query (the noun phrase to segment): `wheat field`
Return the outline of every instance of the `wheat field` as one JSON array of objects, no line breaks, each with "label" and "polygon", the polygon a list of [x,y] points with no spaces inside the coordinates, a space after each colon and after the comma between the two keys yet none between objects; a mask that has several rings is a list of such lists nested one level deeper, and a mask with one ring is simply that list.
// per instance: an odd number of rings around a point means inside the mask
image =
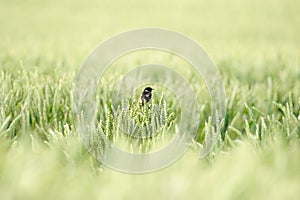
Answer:
[{"label": "wheat field", "polygon": [[[93,0],[85,2],[77,0],[0,0],[0,199],[163,199],[300,199],[300,193],[300,80],[300,20],[298,12],[300,4],[298,0],[254,1],[237,0],[225,1],[218,0],[206,1],[199,0],[175,1],[99,1]],[[174,164],[155,172],[136,175],[116,171],[103,165],[89,153],[82,143],[76,131],[76,122],[72,108],[72,93],[74,80],[83,62],[94,48],[103,41],[118,33],[142,27],[159,27],[178,31],[192,38],[204,47],[219,68],[226,92],[226,117],[216,145],[206,158],[200,159],[199,148],[210,130],[209,101],[205,88],[193,71],[186,71],[181,61],[163,53],[146,52],[128,57],[115,64],[115,70],[108,71],[106,77],[99,85],[97,98],[99,130],[110,140],[133,152],[146,152],[160,147],[171,139],[180,110],[176,102],[176,98],[164,88],[159,86],[153,98],[152,104],[156,111],[147,115],[157,120],[165,113],[163,123],[159,120],[157,126],[153,128],[154,121],[146,121],[140,111],[134,107],[139,99],[140,90],[129,100],[131,108],[130,116],[134,116],[135,121],[129,123],[140,123],[158,132],[156,137],[145,140],[138,140],[122,135],[122,128],[112,113],[128,113],[121,106],[114,111],[111,107],[115,75],[142,63],[156,62],[170,64],[183,71],[195,85],[196,92],[202,102],[201,121],[197,134],[189,149]]]}]

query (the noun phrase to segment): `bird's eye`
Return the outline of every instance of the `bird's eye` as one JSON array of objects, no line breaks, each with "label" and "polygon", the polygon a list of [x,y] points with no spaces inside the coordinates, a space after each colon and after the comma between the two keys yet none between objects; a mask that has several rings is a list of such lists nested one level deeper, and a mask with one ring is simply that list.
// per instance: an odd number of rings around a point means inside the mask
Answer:
[{"label": "bird's eye", "polygon": [[148,90],[145,90],[145,92],[148,92]]}]

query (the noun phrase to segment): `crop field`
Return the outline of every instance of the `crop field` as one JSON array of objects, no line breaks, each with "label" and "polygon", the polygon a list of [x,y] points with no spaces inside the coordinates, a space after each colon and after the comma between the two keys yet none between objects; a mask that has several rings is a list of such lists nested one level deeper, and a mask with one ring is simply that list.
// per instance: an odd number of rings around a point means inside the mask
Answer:
[{"label": "crop field", "polygon": [[[300,200],[300,19],[299,15],[300,1],[294,0],[253,1],[239,0],[222,1],[218,0],[154,1],[142,0],[122,1],[38,0],[0,0],[0,199],[148,199],[281,199]],[[116,88],[122,75],[143,64],[155,63],[173,67],[192,84],[199,106],[199,128],[188,150],[174,164],[150,173],[134,174],[122,172],[107,167],[97,160],[83,144],[76,128],[77,122],[73,107],[73,90],[74,82],[83,62],[97,45],[118,33],[143,27],[158,27],[177,31],[191,38],[203,47],[219,69],[226,93],[226,118],[214,130],[210,114],[210,97],[202,78],[183,60],[169,53],[150,50],[135,52],[122,57],[111,65],[97,85],[95,98],[97,115],[96,132],[126,151],[133,153],[144,153],[156,151],[168,144],[174,137],[182,112],[178,97],[168,90],[168,86],[154,84],[153,98],[146,108],[139,106],[140,98],[144,85],[139,86],[128,99],[115,102]],[[216,145],[205,158],[201,158],[200,149],[211,132],[218,134]],[[102,153],[101,140],[92,137],[92,143],[100,146],[98,150]],[[140,138],[123,134],[129,130],[137,133]],[[144,127],[135,132],[137,126]],[[142,77],[136,76],[136,81]]]}]

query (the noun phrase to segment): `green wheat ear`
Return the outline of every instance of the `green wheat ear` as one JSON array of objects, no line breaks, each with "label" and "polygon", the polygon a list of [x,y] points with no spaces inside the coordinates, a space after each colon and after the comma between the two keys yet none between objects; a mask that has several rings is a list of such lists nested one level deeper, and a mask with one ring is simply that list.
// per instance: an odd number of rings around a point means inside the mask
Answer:
[{"label": "green wheat ear", "polygon": [[149,103],[149,108],[145,106],[141,106],[139,102],[128,99],[122,99],[121,104],[115,108],[109,109],[107,106],[104,110],[105,114],[103,115],[105,119],[103,120],[104,122],[98,127],[102,130],[98,133],[103,132],[105,136],[114,142],[125,143],[130,143],[130,148],[136,149],[139,152],[142,148],[144,152],[145,151],[150,149],[155,146],[156,143],[159,143],[158,138],[161,140],[168,137],[164,134],[168,134],[173,131],[175,132],[176,116],[175,112],[170,108],[167,105],[166,101],[162,99],[156,104],[154,100]]}]

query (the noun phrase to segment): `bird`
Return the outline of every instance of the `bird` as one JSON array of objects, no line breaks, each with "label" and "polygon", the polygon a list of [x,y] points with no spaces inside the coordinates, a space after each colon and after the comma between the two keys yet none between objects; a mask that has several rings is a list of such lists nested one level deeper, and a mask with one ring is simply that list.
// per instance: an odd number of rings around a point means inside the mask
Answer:
[{"label": "bird", "polygon": [[149,102],[151,100],[152,96],[152,90],[154,90],[154,89],[150,87],[146,87],[143,92],[141,96],[142,106],[144,106],[144,104]]}]

